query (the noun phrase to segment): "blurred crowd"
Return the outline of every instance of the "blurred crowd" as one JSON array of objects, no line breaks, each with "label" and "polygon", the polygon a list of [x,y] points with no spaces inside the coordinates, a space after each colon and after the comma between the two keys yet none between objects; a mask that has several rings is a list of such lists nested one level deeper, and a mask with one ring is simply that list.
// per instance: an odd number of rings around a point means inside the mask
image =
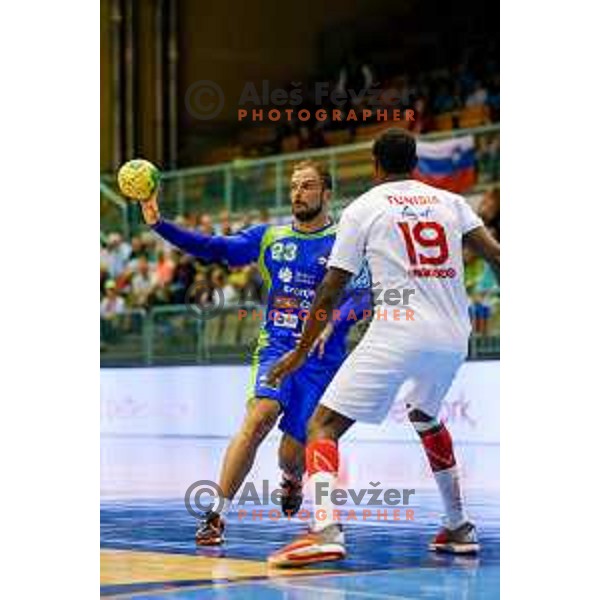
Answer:
[{"label": "blurred crowd", "polygon": [[[223,264],[207,264],[175,249],[150,230],[126,240],[118,233],[101,234],[100,286],[101,306],[101,318],[108,320],[130,309],[147,309],[157,306],[185,304],[188,289],[195,289],[193,300],[205,306],[218,305],[230,306],[245,302],[259,302],[263,301],[261,280],[256,264],[238,268],[229,268]],[[230,235],[254,224],[269,221],[268,211],[250,213],[241,220],[233,222],[227,210],[221,213],[217,222],[208,214],[175,217],[175,222],[183,227],[199,231],[207,235]]]},{"label": "blurred crowd", "polygon": [[[481,120],[478,124],[500,122],[500,87],[499,64],[493,54],[481,54],[473,53],[454,65],[429,71],[407,72],[403,73],[387,72],[366,60],[360,60],[354,56],[348,57],[328,83],[330,94],[321,98],[317,97],[317,81],[310,82],[302,91],[302,104],[296,107],[295,118],[290,122],[282,121],[276,125],[277,136],[271,141],[245,149],[245,155],[254,156],[284,152],[286,144],[293,137],[296,141],[292,150],[303,150],[338,144],[326,135],[330,131],[348,130],[350,143],[355,136],[358,128],[377,122],[377,110],[386,111],[390,120],[393,109],[410,109],[414,111],[414,120],[406,123],[407,128],[417,134],[427,133],[442,128],[461,128],[460,115],[462,110],[480,108]],[[307,121],[299,120],[297,114],[302,109],[308,110],[312,118]],[[319,121],[315,116],[318,109],[326,109],[327,118]],[[338,121],[332,119],[333,109],[341,110],[342,119]],[[441,127],[440,115],[448,115],[448,126]],[[351,109],[357,116],[357,120],[346,121],[346,117]],[[371,111],[372,115],[364,120],[362,115],[365,110]]]},{"label": "blurred crowd", "polygon": [[[464,265],[464,281],[471,302],[469,310],[473,328],[473,332],[477,335],[486,335],[492,332],[492,321],[497,319],[499,311],[499,284],[494,273],[485,260],[475,255],[469,248],[465,247],[463,251]],[[500,242],[500,189],[496,187],[487,191],[481,199],[477,207],[477,212],[492,235]]]},{"label": "blurred crowd", "polygon": [[[256,264],[231,269],[224,264],[208,264],[180,252],[149,230],[128,240],[114,232],[101,236],[100,284],[101,316],[104,323],[103,338],[110,339],[110,320],[130,309],[148,309],[158,306],[185,304],[188,290],[194,289],[193,301],[204,306],[235,306],[245,302],[264,303],[265,299],[261,278]],[[472,302],[470,310],[475,333],[486,335],[498,307],[499,286],[493,273],[487,263],[465,248],[464,253],[466,287]],[[201,232],[206,235],[230,235],[254,224],[271,222],[267,210],[250,212],[239,220],[233,220],[228,211],[222,211],[215,223],[210,214],[202,214],[176,217],[175,222],[184,227]],[[477,211],[493,235],[500,241],[500,188],[490,188],[477,203]]]}]

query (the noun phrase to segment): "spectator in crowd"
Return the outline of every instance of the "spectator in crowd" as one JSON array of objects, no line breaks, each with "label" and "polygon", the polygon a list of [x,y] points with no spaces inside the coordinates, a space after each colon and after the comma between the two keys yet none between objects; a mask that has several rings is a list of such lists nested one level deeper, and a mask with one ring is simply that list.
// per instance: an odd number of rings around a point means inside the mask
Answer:
[{"label": "spectator in crowd", "polygon": [[108,342],[113,342],[117,337],[118,331],[116,323],[117,318],[125,312],[125,300],[117,293],[116,283],[112,280],[107,280],[105,287],[105,296],[101,301],[100,309],[101,321],[101,340]]},{"label": "spectator in crowd", "polygon": [[187,254],[179,255],[175,263],[171,287],[171,303],[176,304],[184,304],[186,300],[186,294],[194,282],[196,271],[193,258]]},{"label": "spectator in crowd", "polygon": [[174,222],[178,225],[184,227],[188,227],[189,225],[189,221],[185,216],[180,214],[175,217]]},{"label": "spectator in crowd", "polygon": [[498,241],[500,241],[500,190],[498,186],[486,191],[478,209],[478,212],[484,223]]},{"label": "spectator in crowd", "polygon": [[106,251],[104,257],[106,266],[109,274],[112,279],[115,279],[124,271],[130,256],[131,250],[130,246],[124,241],[119,233],[113,232],[108,235],[107,240]]},{"label": "spectator in crowd", "polygon": [[204,214],[200,217],[199,224],[199,231],[205,235],[214,235],[215,232],[211,216],[208,214]]},{"label": "spectator in crowd", "polygon": [[139,308],[147,308],[151,302],[151,298],[155,285],[153,272],[145,255],[141,255],[136,262],[136,271],[131,280],[131,301],[133,306]]},{"label": "spectator in crowd", "polygon": [[131,240],[131,248],[129,256],[129,261],[135,260],[141,257],[146,255],[142,240],[140,236],[134,236]]},{"label": "spectator in crowd", "polygon": [[100,297],[102,298],[103,292],[104,294],[106,284],[110,279],[110,278],[107,267],[101,261],[100,270]]},{"label": "spectator in crowd", "polygon": [[409,130],[417,134],[425,133],[433,128],[433,123],[431,117],[428,112],[427,103],[425,97],[422,96],[416,100],[413,107],[414,113],[414,120],[409,122]]},{"label": "spectator in crowd", "polygon": [[491,306],[488,303],[484,294],[480,292],[476,292],[473,296],[469,310],[470,317],[472,323],[473,333],[481,335],[489,335],[489,325],[492,312]]},{"label": "spectator in crowd", "polygon": [[220,213],[219,218],[219,235],[230,235],[234,232],[231,224],[229,211],[225,209]]},{"label": "spectator in crowd", "polygon": [[163,287],[168,285],[172,281],[175,266],[173,261],[170,256],[170,251],[160,249],[157,254],[157,259],[155,276],[157,285]]},{"label": "spectator in crowd", "polygon": [[220,306],[222,302],[225,307],[234,305],[238,300],[239,298],[234,287],[228,282],[225,271],[222,268],[218,267],[211,272],[212,301],[213,305]]},{"label": "spectator in crowd", "polygon": [[160,249],[157,253],[157,259],[154,276],[154,301],[159,304],[165,304],[169,303],[170,297],[170,286],[172,281],[175,268],[174,262],[170,256],[170,251]]},{"label": "spectator in crowd", "polygon": [[488,92],[486,88],[480,80],[475,83],[475,87],[471,94],[466,98],[465,106],[468,107],[486,106],[488,99]]}]

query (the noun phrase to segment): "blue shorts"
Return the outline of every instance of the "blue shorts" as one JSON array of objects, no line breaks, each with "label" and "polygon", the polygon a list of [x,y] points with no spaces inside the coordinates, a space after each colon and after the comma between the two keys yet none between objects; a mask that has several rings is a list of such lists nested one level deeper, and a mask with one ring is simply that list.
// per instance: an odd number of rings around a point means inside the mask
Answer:
[{"label": "blue shorts", "polygon": [[271,368],[288,349],[276,349],[268,347],[262,349],[255,356],[255,363],[253,367],[249,391],[249,398],[266,398],[278,401],[281,407],[282,415],[279,424],[279,429],[301,443],[305,445],[307,425],[321,397],[344,360],[345,356],[327,356],[320,360],[316,355],[310,356],[302,367],[284,379],[279,389],[266,385],[266,376]]}]

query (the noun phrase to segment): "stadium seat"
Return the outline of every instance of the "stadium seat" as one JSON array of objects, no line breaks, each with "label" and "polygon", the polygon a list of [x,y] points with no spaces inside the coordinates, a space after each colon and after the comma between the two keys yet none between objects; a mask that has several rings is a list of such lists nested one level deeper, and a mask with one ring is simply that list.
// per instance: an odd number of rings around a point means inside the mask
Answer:
[{"label": "stadium seat", "polygon": [[458,119],[460,128],[465,128],[474,127],[490,123],[489,110],[487,106],[474,106],[472,107],[468,107],[464,109],[459,113],[459,117]]},{"label": "stadium seat", "polygon": [[445,113],[435,117],[434,122],[435,120],[435,128],[442,131],[445,130],[450,130],[454,128],[454,113]]},{"label": "stadium seat", "polygon": [[290,152],[294,152],[298,151],[299,142],[297,136],[286,136],[282,141],[282,152],[286,153]]},{"label": "stadium seat", "polygon": [[345,129],[344,130],[334,131],[328,131],[324,133],[324,138],[328,146],[333,146],[346,144],[350,143],[350,134],[349,130]]}]

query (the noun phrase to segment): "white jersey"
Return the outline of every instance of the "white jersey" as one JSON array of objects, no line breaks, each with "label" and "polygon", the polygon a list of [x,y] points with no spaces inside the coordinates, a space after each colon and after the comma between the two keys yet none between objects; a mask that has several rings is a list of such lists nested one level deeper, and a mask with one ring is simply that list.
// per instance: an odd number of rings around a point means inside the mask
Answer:
[{"label": "white jersey", "polygon": [[335,243],[328,262],[328,267],[335,267],[357,274],[365,257],[371,272],[375,308],[372,327],[385,336],[397,332],[410,344],[425,347],[466,350],[471,327],[467,308],[469,304],[464,284],[463,271],[462,238],[464,234],[484,224],[462,196],[412,180],[386,182],[373,188],[358,198],[344,210],[339,225]]}]

